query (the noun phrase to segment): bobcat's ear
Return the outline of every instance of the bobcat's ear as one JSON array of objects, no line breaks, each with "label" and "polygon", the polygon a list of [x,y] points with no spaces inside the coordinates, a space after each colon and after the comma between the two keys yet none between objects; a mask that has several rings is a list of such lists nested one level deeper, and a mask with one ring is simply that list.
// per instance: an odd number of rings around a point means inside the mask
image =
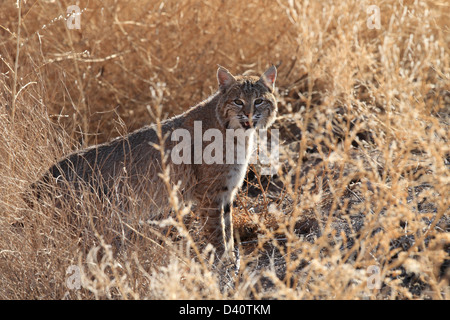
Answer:
[{"label": "bobcat's ear", "polygon": [[260,82],[266,86],[272,93],[274,90],[275,86],[275,82],[277,75],[277,70],[275,66],[273,65],[269,68],[268,68],[260,78],[259,81]]},{"label": "bobcat's ear", "polygon": [[217,78],[219,85],[220,89],[224,89],[228,87],[237,80],[234,77],[228,70],[221,66],[220,65],[217,71]]}]

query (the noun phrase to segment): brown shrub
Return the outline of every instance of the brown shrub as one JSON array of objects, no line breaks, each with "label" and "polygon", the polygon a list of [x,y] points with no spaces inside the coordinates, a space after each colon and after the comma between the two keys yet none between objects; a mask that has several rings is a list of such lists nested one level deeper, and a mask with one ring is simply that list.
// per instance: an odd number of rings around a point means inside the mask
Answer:
[{"label": "brown shrub", "polygon": [[[113,298],[254,298],[304,299],[417,298],[449,299],[449,118],[450,114],[448,4],[438,1],[371,2],[245,1],[135,1],[107,0],[103,1],[81,1],[81,30],[69,30],[66,25],[68,1],[9,1],[0,12],[0,73],[0,175],[0,220],[0,297],[4,299]],[[19,195],[55,160],[74,149],[104,141],[155,121],[147,110],[156,104],[155,87],[164,90],[163,113],[168,117],[179,113],[216,91],[215,71],[219,63],[235,73],[259,73],[272,63],[279,67],[278,86],[280,116],[275,126],[282,135],[280,174],[270,178],[251,173],[236,203],[236,228],[242,236],[242,264],[238,282],[226,290],[221,289],[214,270],[198,253],[195,216],[185,215],[185,223],[170,221],[160,227],[133,225],[140,237],[120,255],[114,256],[109,245],[123,222],[114,208],[104,217],[95,199],[78,203],[79,223],[74,227],[64,222],[65,211],[49,206],[29,209]],[[79,290],[68,289],[66,272],[71,264],[80,267],[84,286]],[[381,29],[369,29],[367,7],[373,4],[380,6]],[[378,267],[381,290],[368,287],[370,266]]]}]

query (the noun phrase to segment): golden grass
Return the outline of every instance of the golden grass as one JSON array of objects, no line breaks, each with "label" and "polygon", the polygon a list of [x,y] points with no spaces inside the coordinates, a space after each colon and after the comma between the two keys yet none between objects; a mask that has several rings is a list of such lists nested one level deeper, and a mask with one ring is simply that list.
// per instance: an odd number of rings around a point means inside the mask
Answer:
[{"label": "golden grass", "polygon": [[[80,31],[66,28],[66,9],[71,1],[20,1],[3,3],[0,12],[0,211],[0,299],[89,299],[98,298],[131,299],[147,298],[154,299],[450,299],[449,268],[450,59],[449,6],[445,1],[207,1],[78,1],[82,11]],[[208,247],[201,243],[195,213],[178,207],[175,219],[144,226],[122,219],[117,208],[107,207],[92,194],[75,206],[58,209],[49,204],[29,209],[20,196],[57,158],[78,148],[105,141],[157,120],[149,111],[162,100],[162,118],[173,116],[209,96],[216,88],[215,71],[219,63],[234,73],[259,73],[272,63],[279,67],[277,83],[280,115],[274,127],[280,129],[282,166],[278,175],[271,178],[250,175],[236,202],[235,225],[241,239],[241,273],[223,287],[207,256]],[[110,245],[126,223],[139,235],[119,254],[114,255]],[[381,29],[368,29],[366,7],[376,5],[380,6]],[[80,269],[81,289],[70,289],[71,272],[65,273],[72,264]],[[379,271],[380,289],[371,287],[373,266]],[[76,221],[67,219],[67,211],[78,213]]]}]

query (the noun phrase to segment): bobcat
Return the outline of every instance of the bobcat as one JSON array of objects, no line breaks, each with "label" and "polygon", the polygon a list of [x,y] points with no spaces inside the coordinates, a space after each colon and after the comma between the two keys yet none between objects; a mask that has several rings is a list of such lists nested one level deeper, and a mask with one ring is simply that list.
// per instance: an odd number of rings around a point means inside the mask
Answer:
[{"label": "bobcat", "polygon": [[[32,187],[37,197],[41,197],[51,184],[58,189],[68,188],[74,190],[85,184],[105,196],[120,202],[125,212],[127,206],[136,205],[151,219],[158,218],[168,205],[168,191],[159,174],[162,172],[162,159],[160,150],[155,146],[164,145],[164,155],[173,155],[178,142],[177,138],[172,135],[176,132],[188,133],[192,138],[190,151],[200,147],[202,152],[208,145],[204,140],[199,143],[197,138],[203,140],[202,132],[213,129],[225,136],[230,129],[245,132],[243,140],[239,135],[234,138],[232,144],[227,144],[222,139],[223,159],[217,163],[206,163],[196,158],[193,153],[183,156],[191,161],[176,163],[168,156],[165,163],[170,169],[169,173],[172,185],[176,185],[181,200],[197,202],[197,211],[203,222],[208,240],[216,247],[216,252],[222,254],[226,252],[228,257],[234,258],[233,247],[232,202],[245,177],[251,150],[252,140],[256,129],[265,129],[274,122],[277,111],[277,103],[273,93],[277,72],[275,66],[271,66],[261,77],[247,76],[234,76],[220,65],[217,72],[218,92],[191,108],[182,114],[161,122],[160,132],[166,137],[161,144],[156,124],[149,125],[122,137],[72,153],[55,164]],[[125,195],[131,189],[135,197],[132,204]],[[201,124],[200,136],[195,132],[196,122]],[[244,149],[245,155],[242,162],[237,160],[243,155],[238,152]],[[234,154],[230,163],[230,151]]]}]

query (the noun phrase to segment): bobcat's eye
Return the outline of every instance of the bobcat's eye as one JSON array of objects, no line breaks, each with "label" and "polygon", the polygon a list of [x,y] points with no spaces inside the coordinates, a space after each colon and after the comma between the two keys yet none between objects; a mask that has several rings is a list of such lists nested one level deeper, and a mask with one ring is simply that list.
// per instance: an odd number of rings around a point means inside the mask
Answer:
[{"label": "bobcat's eye", "polygon": [[263,101],[263,99],[257,99],[254,101],[254,105],[260,105]]},{"label": "bobcat's eye", "polygon": [[235,99],[234,102],[236,105],[242,106],[243,105],[243,101],[239,99]]}]

